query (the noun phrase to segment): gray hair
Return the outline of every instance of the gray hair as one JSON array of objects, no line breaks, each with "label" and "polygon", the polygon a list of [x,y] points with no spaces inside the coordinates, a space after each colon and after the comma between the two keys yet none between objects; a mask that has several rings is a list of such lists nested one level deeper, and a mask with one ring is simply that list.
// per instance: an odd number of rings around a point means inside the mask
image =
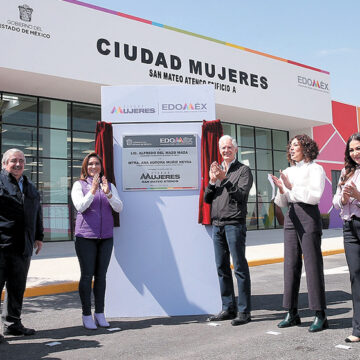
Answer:
[{"label": "gray hair", "polygon": [[8,150],[3,154],[2,161],[2,168],[5,168],[8,163],[9,159],[10,158],[12,154],[19,152],[20,153],[24,156],[25,162],[26,163],[25,155],[24,155],[23,151],[20,150],[16,148],[13,148]]},{"label": "gray hair", "polygon": [[238,146],[236,141],[237,140],[228,135],[223,135],[219,140],[219,148],[221,143],[222,142],[228,140],[230,140],[235,148],[238,148]]}]

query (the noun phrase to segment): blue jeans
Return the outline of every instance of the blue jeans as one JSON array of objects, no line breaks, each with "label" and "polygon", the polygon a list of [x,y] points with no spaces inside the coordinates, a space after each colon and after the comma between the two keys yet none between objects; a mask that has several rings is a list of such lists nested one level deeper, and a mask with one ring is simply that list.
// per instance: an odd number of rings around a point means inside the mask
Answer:
[{"label": "blue jeans", "polygon": [[[236,225],[214,226],[212,234],[214,245],[215,258],[217,269],[222,300],[222,310],[238,311],[244,313],[250,313],[251,309],[251,285],[249,269],[245,254],[246,228],[246,224],[234,224]],[[233,281],[230,265],[230,253],[233,261],[234,270],[238,288],[238,300],[236,305]]]}]

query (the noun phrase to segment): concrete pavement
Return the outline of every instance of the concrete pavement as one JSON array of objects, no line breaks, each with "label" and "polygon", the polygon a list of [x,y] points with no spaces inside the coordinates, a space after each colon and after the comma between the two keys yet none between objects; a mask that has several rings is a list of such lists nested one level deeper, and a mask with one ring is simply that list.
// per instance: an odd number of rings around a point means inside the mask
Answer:
[{"label": "concrete pavement", "polygon": [[[30,267],[27,284],[26,297],[70,292],[77,290],[80,273],[78,262],[75,252],[73,242],[56,242],[52,243],[45,243],[41,252],[39,255],[34,255]],[[248,231],[247,238],[247,258],[250,266],[255,266],[280,262],[283,262],[283,233],[282,229],[276,229],[272,230]],[[342,229],[329,229],[323,231],[322,249],[324,255],[338,254],[344,252],[343,246]]]},{"label": "concrete pavement", "polygon": [[283,267],[281,263],[251,267],[252,285],[252,322],[243,326],[232,327],[229,321],[214,323],[205,322],[207,315],[129,318],[109,318],[111,329],[86,330],[81,325],[81,305],[77,292],[32,297],[24,299],[23,322],[25,326],[34,327],[37,331],[34,336],[5,336],[6,342],[0,345],[0,359],[13,360],[37,360],[42,359],[65,360],[111,359],[132,360],[270,360],[359,360],[360,343],[350,344],[344,342],[345,337],[351,334],[352,322],[352,306],[349,276],[344,255],[325,256],[324,262],[327,304],[327,313],[330,329],[317,333],[309,333],[308,328],[313,320],[314,312],[308,309],[308,301],[306,279],[302,277],[298,306],[302,325],[280,330],[277,325],[284,317],[284,311],[282,307],[283,279]]}]

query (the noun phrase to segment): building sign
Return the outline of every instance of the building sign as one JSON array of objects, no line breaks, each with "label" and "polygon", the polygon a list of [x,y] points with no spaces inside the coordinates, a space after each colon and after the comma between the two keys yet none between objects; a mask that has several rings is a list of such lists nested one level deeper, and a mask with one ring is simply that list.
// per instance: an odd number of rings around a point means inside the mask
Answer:
[{"label": "building sign", "polygon": [[123,191],[156,190],[188,190],[198,189],[198,171],[196,135],[192,134],[159,134],[155,135],[129,135],[123,136],[122,166],[123,184]]},{"label": "building sign", "polygon": [[[215,91],[215,100],[218,105],[230,107],[220,109],[226,114],[234,109],[245,109],[243,116],[248,116],[245,112],[254,111],[269,114],[269,122],[260,126],[272,127],[271,118],[274,114],[289,117],[288,121],[296,126],[300,118],[302,127],[310,124],[331,123],[331,85],[329,73],[324,71],[239,46],[189,33],[110,10],[104,9],[75,0],[54,1],[28,0],[26,6],[21,2],[0,0],[0,41],[5,44],[17,44],[6,48],[6,56],[0,57],[0,69],[13,70],[55,77],[57,81],[49,81],[45,84],[56,94],[64,87],[65,94],[57,96],[68,97],[70,87],[78,98],[86,98],[86,102],[92,102],[91,98],[97,96],[99,85],[151,85],[205,85],[212,86]],[[124,119],[124,114],[134,117],[137,111],[147,111],[150,118],[153,111],[168,110],[163,108],[158,109],[147,103],[135,104],[141,107],[134,111],[131,103],[112,104],[113,115]],[[17,92],[24,93],[22,78],[23,73],[19,73]],[[189,98],[182,106],[190,104],[196,109],[193,99]],[[46,54],[46,56],[23,56],[30,52],[34,54]],[[259,120],[261,114],[254,114],[254,118]],[[10,78],[9,83],[14,85],[14,80]],[[73,80],[70,86],[69,79]]]}]

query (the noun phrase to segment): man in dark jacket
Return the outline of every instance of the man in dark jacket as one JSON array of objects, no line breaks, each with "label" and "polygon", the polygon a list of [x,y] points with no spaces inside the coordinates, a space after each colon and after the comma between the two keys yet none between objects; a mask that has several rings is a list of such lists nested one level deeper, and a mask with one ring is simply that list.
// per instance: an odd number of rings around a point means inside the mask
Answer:
[{"label": "man in dark jacket", "polygon": [[[24,293],[26,286],[26,281],[32,253],[35,247],[37,255],[42,247],[43,234],[42,215],[39,193],[31,181],[23,174],[25,163],[24,153],[17,149],[10,149],[4,153],[2,160],[2,169],[0,175],[0,295],[6,283],[7,301],[2,312],[2,318],[6,324],[5,334],[16,335],[34,335],[36,330],[23,327],[21,321],[21,313]],[[0,334],[0,342],[5,339]]]},{"label": "man in dark jacket", "polygon": [[[213,228],[213,238],[216,263],[222,300],[222,310],[219,314],[209,317],[208,321],[217,321],[233,319],[231,323],[235,326],[245,324],[251,320],[251,305],[250,301],[251,289],[249,268],[245,255],[246,227],[246,219],[248,195],[253,182],[253,178],[249,167],[236,160],[237,146],[236,141],[227,135],[225,135],[219,139],[219,150],[224,161],[221,166],[215,162],[210,165],[210,181],[204,196],[205,202],[211,204],[211,216]],[[232,258],[238,289],[238,300],[236,304],[230,261],[230,253]]]}]

